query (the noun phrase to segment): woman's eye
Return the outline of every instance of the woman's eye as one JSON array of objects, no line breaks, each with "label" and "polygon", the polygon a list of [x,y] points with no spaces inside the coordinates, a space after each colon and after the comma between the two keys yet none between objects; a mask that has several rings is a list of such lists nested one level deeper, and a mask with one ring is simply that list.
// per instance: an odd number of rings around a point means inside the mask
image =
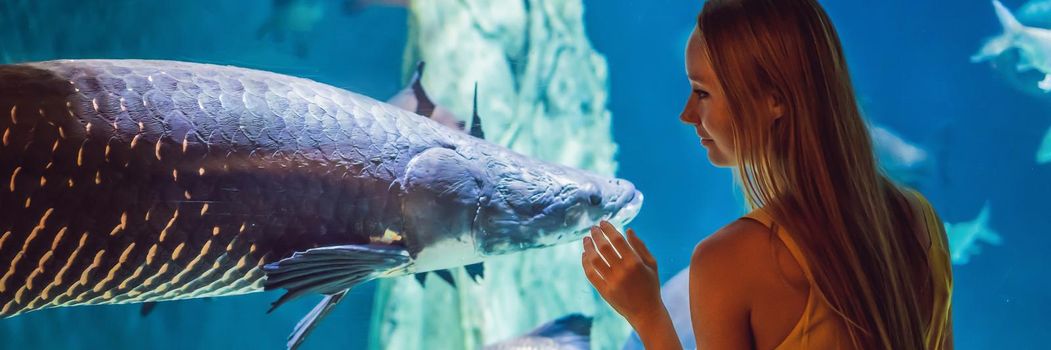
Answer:
[{"label": "woman's eye", "polygon": [[707,91],[697,89],[692,91],[694,92],[694,93],[698,98],[702,99],[706,98],[710,96]]}]

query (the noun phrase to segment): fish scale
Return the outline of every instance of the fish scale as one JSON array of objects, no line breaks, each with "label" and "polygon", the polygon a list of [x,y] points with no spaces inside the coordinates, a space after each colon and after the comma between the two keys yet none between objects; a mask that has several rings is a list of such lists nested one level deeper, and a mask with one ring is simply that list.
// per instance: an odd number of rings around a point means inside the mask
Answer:
[{"label": "fish scale", "polygon": [[[0,120],[0,184],[0,287],[0,316],[6,317],[47,307],[155,301],[240,294],[261,290],[264,276],[260,266],[302,250],[320,246],[367,243],[400,224],[390,219],[398,204],[385,191],[408,160],[389,150],[395,138],[413,138],[415,148],[438,147],[444,140],[432,125],[419,126],[422,117],[388,107],[368,98],[303,79],[238,68],[173,62],[82,60],[0,66],[0,110],[8,115]],[[375,137],[363,148],[353,142]]]}]

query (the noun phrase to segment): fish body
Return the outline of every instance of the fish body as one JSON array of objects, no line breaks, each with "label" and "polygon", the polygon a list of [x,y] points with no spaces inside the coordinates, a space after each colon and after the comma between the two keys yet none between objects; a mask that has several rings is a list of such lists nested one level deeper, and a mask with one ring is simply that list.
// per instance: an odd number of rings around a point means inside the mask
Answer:
[{"label": "fish body", "polygon": [[1051,1],[1045,0],[1033,0],[1026,3],[1018,9],[1015,13],[1020,22],[1028,26],[1047,28],[1051,29]]},{"label": "fish body", "polygon": [[629,182],[535,160],[374,99],[306,79],[235,67],[168,61],[124,60],[65,60],[0,66],[0,297],[0,316],[7,317],[51,307],[147,302],[241,294],[283,288],[290,292],[276,304],[306,293],[326,294],[330,304],[315,310],[323,316],[348,289],[367,280],[450,268],[479,262],[488,256],[552,245],[579,238],[600,218],[626,223],[637,213],[643,197]]},{"label": "fish body", "polygon": [[485,346],[482,350],[586,350],[591,349],[590,342],[590,336],[593,318],[577,314],[570,314],[540,326],[530,332],[520,336]]},{"label": "fish body", "polygon": [[945,124],[935,127],[933,131],[929,132],[925,140],[919,143],[908,140],[895,131],[885,126],[873,124],[868,127],[870,137],[872,141],[874,153],[883,171],[892,179],[913,188],[920,188],[929,184],[933,179],[947,185],[950,181],[946,162],[950,131],[949,125]]},{"label": "fish body", "polygon": [[1002,238],[1000,234],[994,230],[990,228],[990,205],[987,201],[983,206],[978,215],[973,220],[956,223],[945,222],[944,225],[948,239],[952,264],[961,265],[968,263],[972,257],[980,253],[983,244],[992,245],[998,245],[1002,244]]},{"label": "fish body", "polygon": [[1024,26],[1017,17],[998,0],[993,0],[993,7],[1003,29],[1003,33],[988,40],[978,53],[971,57],[972,62],[978,62],[995,60],[1009,50],[1017,50],[1018,54],[1014,69],[1019,72],[1026,71],[1038,71],[1042,79],[1035,86],[1045,93],[1051,92],[1051,29]]},{"label": "fish body", "polygon": [[1042,164],[1051,163],[1051,127],[1046,132],[1037,151],[1035,160],[1038,164]]}]

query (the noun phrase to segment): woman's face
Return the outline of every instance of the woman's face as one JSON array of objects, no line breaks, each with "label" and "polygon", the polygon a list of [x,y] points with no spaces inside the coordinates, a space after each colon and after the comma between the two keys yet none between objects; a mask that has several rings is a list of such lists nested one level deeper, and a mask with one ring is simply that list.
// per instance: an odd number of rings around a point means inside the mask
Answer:
[{"label": "woman's face", "polygon": [[685,107],[680,116],[680,120],[694,127],[701,140],[702,145],[707,149],[708,158],[713,165],[720,167],[732,167],[737,165],[733,135],[730,122],[731,116],[725,95],[706,53],[706,49],[699,33],[695,28],[687,44],[685,62],[686,70],[692,90]]}]

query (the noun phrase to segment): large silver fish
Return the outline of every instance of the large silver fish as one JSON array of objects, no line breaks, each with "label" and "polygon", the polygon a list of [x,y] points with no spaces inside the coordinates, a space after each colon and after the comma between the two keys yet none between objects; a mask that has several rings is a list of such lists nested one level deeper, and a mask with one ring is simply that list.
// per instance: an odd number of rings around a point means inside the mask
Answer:
[{"label": "large silver fish", "polygon": [[532,159],[387,103],[310,80],[244,68],[166,61],[120,60],[67,60],[0,66],[0,316],[7,317],[51,307],[146,302],[241,294],[274,289],[289,290],[273,307],[304,294],[319,293],[327,296],[298,326],[288,345],[293,348],[353,286],[369,280],[477,264],[487,257],[576,240],[601,218],[625,224],[639,211],[643,197],[630,182]]}]

